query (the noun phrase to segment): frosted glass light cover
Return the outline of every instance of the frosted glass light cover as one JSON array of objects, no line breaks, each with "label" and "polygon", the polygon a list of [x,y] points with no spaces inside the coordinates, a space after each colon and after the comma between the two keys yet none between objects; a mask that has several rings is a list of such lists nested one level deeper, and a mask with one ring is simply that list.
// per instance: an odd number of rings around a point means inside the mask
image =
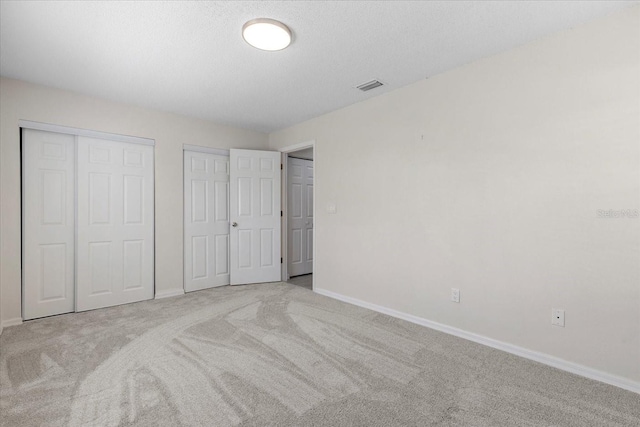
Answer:
[{"label": "frosted glass light cover", "polygon": [[288,27],[282,23],[278,21],[266,18],[259,18],[247,22],[243,27],[242,34],[245,41],[252,46],[262,50],[271,51],[281,50],[287,47],[291,41],[291,33]]}]

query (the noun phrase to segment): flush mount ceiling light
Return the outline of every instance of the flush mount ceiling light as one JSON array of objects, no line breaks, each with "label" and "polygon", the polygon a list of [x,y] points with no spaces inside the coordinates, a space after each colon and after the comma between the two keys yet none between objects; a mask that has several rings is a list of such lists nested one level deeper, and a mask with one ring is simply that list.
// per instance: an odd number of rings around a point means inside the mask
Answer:
[{"label": "flush mount ceiling light", "polygon": [[269,51],[274,51],[281,50],[289,46],[291,39],[291,31],[286,25],[276,20],[265,18],[258,18],[245,23],[242,30],[242,34],[245,41],[252,46],[259,49]]}]

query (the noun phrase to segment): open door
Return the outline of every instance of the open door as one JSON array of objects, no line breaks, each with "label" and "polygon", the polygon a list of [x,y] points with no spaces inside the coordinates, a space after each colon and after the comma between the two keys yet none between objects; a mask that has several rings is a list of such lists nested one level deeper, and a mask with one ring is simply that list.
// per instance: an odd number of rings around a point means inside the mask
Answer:
[{"label": "open door", "polygon": [[232,285],[281,281],[281,276],[281,165],[281,156],[280,152],[230,149],[230,156],[230,252],[230,280]]}]

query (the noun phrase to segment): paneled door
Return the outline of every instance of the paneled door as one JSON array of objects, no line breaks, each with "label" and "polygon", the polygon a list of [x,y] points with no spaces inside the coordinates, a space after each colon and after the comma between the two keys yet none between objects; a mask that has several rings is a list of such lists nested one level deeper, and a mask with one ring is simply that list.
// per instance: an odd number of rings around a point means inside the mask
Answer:
[{"label": "paneled door", "polygon": [[76,311],[81,311],[139,301],[154,298],[154,210],[153,147],[149,146],[78,136],[77,233],[77,266]]},{"label": "paneled door", "polygon": [[279,152],[231,149],[230,154],[230,279],[232,285],[277,281],[281,280],[281,248],[280,205],[281,165]]},{"label": "paneled door", "polygon": [[288,161],[287,174],[287,186],[288,196],[287,200],[288,248],[288,276],[294,276],[312,273],[313,269],[313,161],[294,158],[289,157]]},{"label": "paneled door", "polygon": [[230,284],[229,265],[229,157],[215,154],[189,151],[184,151],[184,210],[185,232],[184,250],[185,256],[185,292],[193,291]]},{"label": "paneled door", "polygon": [[75,136],[27,129],[22,130],[22,241],[23,318],[26,320],[74,311],[74,282],[75,278],[74,255],[74,226]]}]

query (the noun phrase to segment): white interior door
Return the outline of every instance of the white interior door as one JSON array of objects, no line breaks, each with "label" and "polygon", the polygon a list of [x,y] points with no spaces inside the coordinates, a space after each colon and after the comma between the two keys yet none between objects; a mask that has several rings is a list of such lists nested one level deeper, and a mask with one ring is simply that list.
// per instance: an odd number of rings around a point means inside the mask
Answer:
[{"label": "white interior door", "polygon": [[230,284],[229,265],[229,157],[220,155],[198,152],[184,151],[184,199],[185,237],[184,245],[185,261],[185,292],[193,291]]},{"label": "white interior door", "polygon": [[23,316],[25,320],[74,311],[74,282],[75,278],[74,265],[74,219],[75,213],[74,204],[75,136],[25,129],[22,134],[22,246]]},{"label": "white interior door", "polygon": [[278,281],[281,281],[281,260],[280,191],[281,179],[280,152],[231,149],[230,154],[230,220],[232,226],[230,230],[230,279],[232,285]]},{"label": "white interior door", "polygon": [[84,137],[78,137],[77,272],[76,301],[76,311],[81,311],[139,301],[152,298],[154,293],[154,208],[153,147],[149,146]]},{"label": "white interior door", "polygon": [[288,195],[287,199],[288,249],[288,270],[289,276],[294,276],[312,273],[313,267],[313,161],[294,158],[289,157],[287,171],[287,187]]}]

